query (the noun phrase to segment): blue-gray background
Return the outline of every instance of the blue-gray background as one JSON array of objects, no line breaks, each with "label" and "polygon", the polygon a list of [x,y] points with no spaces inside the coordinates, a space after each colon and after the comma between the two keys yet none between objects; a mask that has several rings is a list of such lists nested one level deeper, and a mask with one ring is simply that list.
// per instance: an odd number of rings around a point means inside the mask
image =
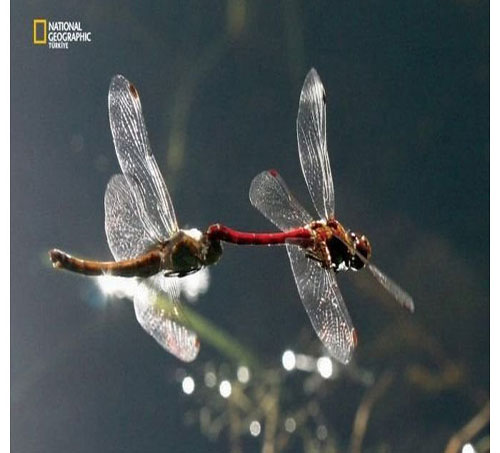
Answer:
[{"label": "blue-gray background", "polygon": [[[249,204],[247,192],[252,177],[265,168],[278,168],[299,200],[311,208],[298,160],[295,130],[296,109],[302,81],[311,65],[319,71],[328,94],[327,132],[336,190],[337,215],[346,226],[366,233],[373,244],[375,262],[414,296],[417,310],[412,318],[401,312],[365,275],[340,276],[340,283],[360,339],[356,363],[373,371],[396,368],[409,357],[420,365],[428,360],[402,341],[393,355],[377,361],[368,349],[381,333],[416,324],[439,352],[437,362],[450,361],[462,374],[446,388],[398,395],[409,400],[383,416],[368,445],[386,445],[389,451],[425,451],[442,449],[451,435],[472,417],[489,395],[489,5],[487,1],[251,2],[231,0],[217,2],[47,1],[11,2],[11,430],[12,452],[67,451],[220,451],[228,448],[227,435],[210,442],[196,426],[185,426],[183,414],[191,404],[171,377],[180,363],[157,347],[135,321],[132,304],[123,301],[102,307],[92,281],[50,269],[46,250],[56,246],[82,256],[110,259],[103,226],[103,198],[107,181],[118,169],[108,124],[107,91],[111,76],[119,72],[137,84],[154,152],[169,187],[181,226],[205,227],[216,221],[246,230],[269,230],[273,227]],[[279,366],[283,349],[296,347],[299,333],[315,338],[299,299],[284,249],[227,247],[222,261],[211,271],[211,287],[195,309],[255,351],[270,366]],[[90,44],[71,44],[69,50],[54,50],[32,44],[32,21],[39,16],[52,20],[78,20],[93,36]],[[345,405],[332,402],[328,424],[342,450],[348,445],[355,409],[364,391],[354,385],[351,393],[341,395]],[[222,360],[217,351],[203,344],[199,362]],[[440,378],[441,370],[435,363],[425,368]],[[258,438],[248,448],[258,448]]]}]

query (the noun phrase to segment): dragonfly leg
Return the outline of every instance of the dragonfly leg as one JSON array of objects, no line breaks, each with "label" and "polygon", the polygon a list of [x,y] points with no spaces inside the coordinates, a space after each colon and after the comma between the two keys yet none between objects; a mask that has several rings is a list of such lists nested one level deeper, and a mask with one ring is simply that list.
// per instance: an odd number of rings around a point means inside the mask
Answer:
[{"label": "dragonfly leg", "polygon": [[305,253],[308,258],[319,263],[323,269],[329,269],[333,267],[336,268],[332,262],[330,253],[326,244],[323,240],[316,243],[315,248],[310,248],[306,249]]},{"label": "dragonfly leg", "polygon": [[330,269],[333,265],[330,253],[328,249],[327,245],[325,241],[321,241],[318,245],[318,253],[320,257],[320,261],[323,268],[328,269]]},{"label": "dragonfly leg", "polygon": [[198,272],[201,268],[202,267],[194,269],[187,271],[164,271],[163,276],[168,278],[171,277],[176,277],[181,278]]},{"label": "dragonfly leg", "polygon": [[308,250],[310,251],[306,251],[306,257],[312,260],[321,264],[323,263],[323,261],[321,257],[317,255],[314,251]]}]

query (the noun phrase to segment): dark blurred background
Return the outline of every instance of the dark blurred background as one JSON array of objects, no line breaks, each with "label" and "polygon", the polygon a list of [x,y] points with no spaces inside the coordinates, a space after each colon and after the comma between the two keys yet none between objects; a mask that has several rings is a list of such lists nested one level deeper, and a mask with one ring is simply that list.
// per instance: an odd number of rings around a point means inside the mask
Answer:
[{"label": "dark blurred background", "polygon": [[[469,436],[477,451],[488,451],[489,343],[489,2],[480,0],[343,2],[255,1],[25,1],[11,3],[11,444],[15,452],[162,451],[340,451],[415,452],[458,451],[448,444],[471,419],[477,423]],[[249,181],[262,170],[277,167],[299,200],[312,210],[298,160],[295,125],[299,95],[304,77],[312,65],[318,70],[328,93],[327,135],[335,182],[337,215],[346,226],[365,233],[372,242],[375,263],[415,296],[416,314],[405,314],[366,274],[339,275],[339,283],[360,338],[353,364],[334,379],[316,381],[313,373],[283,371],[280,358],[286,348],[316,357],[323,353],[302,306],[284,249],[226,247],[222,261],[211,270],[211,287],[194,309],[254,353],[262,368],[245,387],[235,380],[236,364],[205,342],[196,363],[186,366],[162,350],[136,323],[132,304],[124,300],[104,301],[92,280],[52,270],[46,252],[54,246],[84,256],[110,260],[104,229],[103,193],[110,176],[119,171],[108,124],[107,93],[110,77],[119,72],[135,83],[140,93],[153,150],[169,187],[180,225],[202,228],[219,221],[240,229],[261,231],[274,229],[248,202]],[[33,18],[80,21],[93,38],[89,44],[70,44],[69,50],[53,50],[32,43]],[[227,377],[243,393],[225,400],[202,382],[208,367]],[[178,381],[184,372],[197,377],[195,393],[187,397]],[[245,422],[254,418],[262,424],[262,434],[252,437]],[[297,430],[283,429],[285,419],[294,418]],[[263,396],[275,395],[269,408]]]}]

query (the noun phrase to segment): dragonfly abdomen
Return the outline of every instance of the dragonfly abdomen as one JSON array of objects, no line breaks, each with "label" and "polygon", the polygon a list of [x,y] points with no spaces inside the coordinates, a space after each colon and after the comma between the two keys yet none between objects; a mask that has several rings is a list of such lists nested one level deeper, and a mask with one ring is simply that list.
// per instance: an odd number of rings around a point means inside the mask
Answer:
[{"label": "dragonfly abdomen", "polygon": [[132,259],[116,262],[112,261],[106,262],[87,260],[76,258],[64,252],[57,249],[52,249],[49,253],[50,258],[55,268],[59,268],[90,276],[108,275],[124,277],[140,277],[145,278],[156,274],[162,270],[162,254],[159,250],[154,250],[139,257]]},{"label": "dragonfly abdomen", "polygon": [[209,239],[241,245],[277,245],[289,243],[293,243],[298,245],[307,246],[312,242],[312,233],[307,227],[301,227],[284,232],[268,233],[252,233],[237,231],[220,224],[214,224],[209,227],[207,233]]}]

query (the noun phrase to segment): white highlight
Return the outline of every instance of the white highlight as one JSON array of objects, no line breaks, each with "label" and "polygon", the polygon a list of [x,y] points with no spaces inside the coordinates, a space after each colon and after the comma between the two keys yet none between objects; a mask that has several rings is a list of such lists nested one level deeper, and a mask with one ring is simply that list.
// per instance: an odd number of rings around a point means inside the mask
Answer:
[{"label": "white highlight", "polygon": [[239,366],[237,372],[237,377],[239,382],[243,384],[245,384],[249,382],[250,378],[250,372],[247,366]]},{"label": "white highlight", "polygon": [[209,271],[206,267],[197,272],[178,279],[177,280],[180,291],[185,297],[189,302],[193,302],[197,300],[200,295],[206,293],[209,287],[210,281],[210,276]]},{"label": "white highlight", "polygon": [[195,228],[191,228],[193,229],[185,230],[180,230],[184,233],[197,241],[199,241],[202,239],[203,233],[199,230]]},{"label": "white highlight", "polygon": [[476,453],[476,451],[473,446],[469,443],[466,443],[462,448],[461,453]]},{"label": "white highlight", "polygon": [[285,430],[290,433],[292,433],[295,431],[296,427],[296,422],[294,418],[290,417],[288,417],[285,421]]},{"label": "white highlight", "polygon": [[295,368],[296,364],[296,358],[294,352],[290,350],[288,350],[283,353],[282,358],[282,364],[285,370],[290,371],[291,371]]},{"label": "white highlight", "polygon": [[183,379],[182,384],[182,389],[184,393],[188,395],[192,394],[195,388],[195,384],[194,380],[191,376],[187,376]]},{"label": "white highlight", "polygon": [[250,423],[249,429],[252,436],[257,437],[261,432],[261,426],[259,422],[255,420]]},{"label": "white highlight", "polygon": [[[197,300],[199,296],[207,292],[210,284],[210,276],[208,268],[204,268],[199,271],[181,278],[171,277],[163,277],[161,273],[153,277],[154,281],[158,288],[162,288],[162,284],[164,284],[166,278],[171,283],[175,278],[181,293],[189,302],[193,302]],[[115,296],[113,297],[133,299],[138,285],[142,279],[130,277],[119,277],[107,275],[101,275],[96,278],[97,285],[102,293],[107,297]]]},{"label": "white highlight", "polygon": [[134,278],[117,277],[115,276],[104,275],[96,277],[97,284],[102,293],[106,296],[112,296],[120,298],[128,298],[133,299],[136,289],[138,285],[138,281]]},{"label": "white highlight", "polygon": [[325,379],[327,379],[331,377],[333,373],[333,365],[332,360],[328,357],[324,356],[319,358],[318,359],[316,364],[319,374]]},{"label": "white highlight", "polygon": [[220,383],[219,387],[219,391],[220,395],[224,398],[228,398],[231,394],[232,392],[232,388],[231,384],[228,380],[224,380]]}]

